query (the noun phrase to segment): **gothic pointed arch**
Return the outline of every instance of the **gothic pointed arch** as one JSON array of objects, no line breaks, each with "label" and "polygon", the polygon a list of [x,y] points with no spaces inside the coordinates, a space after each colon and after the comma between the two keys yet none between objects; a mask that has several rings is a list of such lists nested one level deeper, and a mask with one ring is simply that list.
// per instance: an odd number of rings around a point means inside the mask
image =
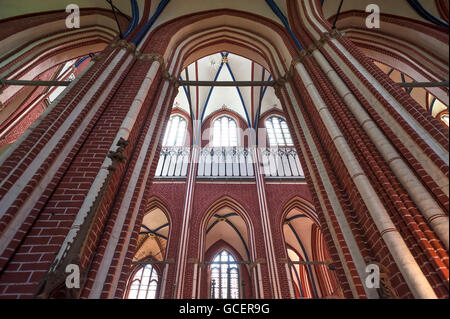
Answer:
[{"label": "gothic pointed arch", "polygon": [[[199,257],[201,262],[206,263],[207,267],[203,273],[206,277],[201,286],[201,296],[209,298],[228,298],[224,294],[217,292],[211,293],[220,286],[214,287],[214,276],[219,274],[213,274],[214,260],[218,253],[222,251],[227,251],[232,257],[226,267],[231,266],[236,268],[237,273],[233,280],[238,280],[233,293],[234,298],[248,298],[254,294],[254,274],[251,265],[255,258],[254,236],[252,222],[242,206],[236,201],[230,197],[226,196],[215,201],[205,212],[201,226],[202,233],[201,238],[200,253]],[[228,280],[228,275],[224,273],[221,278]]]},{"label": "gothic pointed arch", "polygon": [[[430,103],[425,108],[375,64],[371,58],[339,29],[332,29],[319,0],[267,1],[218,0],[140,1],[147,9],[129,37],[106,47],[67,88],[0,157],[0,294],[13,298],[123,298],[133,265],[155,265],[134,274],[132,282],[161,286],[145,296],[183,299],[208,297],[208,267],[215,262],[206,252],[227,247],[226,262],[239,274],[252,298],[394,298],[443,299],[449,297],[448,235],[449,161],[448,130],[435,115],[448,122],[448,116]],[[247,174],[227,174],[227,165],[211,167],[212,175],[199,164],[205,152],[199,135],[209,89],[194,88],[195,81],[221,79],[265,82],[270,99],[260,100],[265,89],[230,89],[243,118],[250,129],[258,126],[258,117],[270,108],[282,110],[290,130],[294,151],[304,170],[299,176],[284,174],[273,164],[273,174],[264,171],[261,149],[253,144],[243,151]],[[421,11],[419,1],[387,1],[392,16],[407,8],[414,17],[401,17],[408,25],[385,20],[396,43],[405,42],[418,49],[410,59],[419,64],[421,55],[446,60],[448,44],[436,17],[436,1],[428,1]],[[186,151],[173,153],[169,165],[187,160],[183,173],[156,176],[164,135],[176,97],[179,93],[191,118],[193,138]],[[77,265],[80,270],[80,288],[72,290],[64,284],[67,265]],[[367,266],[380,268],[380,289],[365,284]],[[426,24],[423,44],[413,40],[416,25]],[[438,73],[424,58],[424,73]],[[362,6],[370,0],[349,0],[344,3]],[[152,224],[159,219],[169,219],[169,227]],[[154,196],[165,205],[148,206]],[[268,155],[281,158],[285,148]],[[210,71],[205,79],[199,75],[202,68]],[[41,25],[30,15],[25,22]],[[233,148],[221,158],[239,153]],[[363,36],[377,40],[375,31]],[[6,88],[2,94],[10,94],[16,89]],[[20,96],[32,104],[33,96]],[[409,72],[398,67],[406,80]],[[310,200],[295,203],[297,196]],[[286,168],[294,163],[285,157]],[[409,49],[396,55],[413,53]],[[51,78],[56,69],[45,75]]]},{"label": "gothic pointed arch", "polygon": [[171,229],[171,217],[166,205],[158,198],[154,196],[149,199],[146,212],[143,217],[141,224],[130,271],[124,298],[131,299],[154,299],[161,298],[161,293],[165,284],[164,277],[167,259],[167,251],[169,246]]},{"label": "gothic pointed arch", "polygon": [[313,205],[307,201],[299,197],[294,197],[284,206],[281,220],[282,224],[281,228],[284,235],[284,243],[286,251],[287,262],[290,266],[291,271],[290,278],[297,298],[331,298],[342,297],[342,292],[336,279],[336,275],[330,266],[337,261],[332,261],[323,238],[317,214],[314,209]]}]

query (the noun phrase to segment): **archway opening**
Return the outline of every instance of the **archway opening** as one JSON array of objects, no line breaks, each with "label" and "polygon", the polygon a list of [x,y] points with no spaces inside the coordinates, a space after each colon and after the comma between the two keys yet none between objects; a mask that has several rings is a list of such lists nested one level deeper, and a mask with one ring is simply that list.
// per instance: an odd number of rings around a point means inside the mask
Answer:
[{"label": "archway opening", "polygon": [[162,297],[162,290],[164,271],[166,266],[165,261],[170,229],[170,224],[166,214],[161,207],[155,207],[144,216],[139,233],[136,250],[132,263],[132,268],[127,287],[125,298],[130,299],[157,299]]},{"label": "archway opening", "polygon": [[340,296],[340,289],[331,265],[331,260],[324,241],[323,235],[315,219],[300,206],[295,206],[288,209],[283,222],[283,233],[286,246],[286,253],[290,267],[292,287],[296,298],[336,298]]},{"label": "archway opening", "polygon": [[203,297],[214,299],[241,299],[252,297],[251,267],[251,249],[249,239],[249,231],[245,220],[233,208],[226,206],[216,211],[209,219],[206,225],[204,248],[204,262],[206,266],[206,280],[202,287],[202,293]]}]

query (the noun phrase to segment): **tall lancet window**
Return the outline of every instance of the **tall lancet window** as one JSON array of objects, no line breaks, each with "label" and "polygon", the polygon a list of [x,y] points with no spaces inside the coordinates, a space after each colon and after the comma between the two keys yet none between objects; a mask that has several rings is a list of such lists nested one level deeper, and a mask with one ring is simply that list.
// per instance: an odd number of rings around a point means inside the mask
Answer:
[{"label": "tall lancet window", "polygon": [[186,133],[187,121],[181,116],[177,115],[173,115],[169,120],[166,130],[165,135],[163,142],[163,146],[170,147],[179,147],[184,145]]},{"label": "tall lancet window", "polygon": [[233,255],[224,250],[215,257],[211,265],[211,280],[210,284],[211,290],[211,299],[239,299],[240,295],[239,274],[239,269],[235,259]]},{"label": "tall lancet window", "polygon": [[286,121],[280,117],[276,116],[272,116],[265,121],[270,147],[285,146],[293,146],[293,142],[287,125]]},{"label": "tall lancet window", "polygon": [[213,123],[213,147],[229,147],[238,146],[237,135],[237,126],[236,121],[232,118],[228,116],[223,116],[216,119]]},{"label": "tall lancet window", "polygon": [[146,265],[138,270],[133,277],[128,295],[128,299],[155,299],[157,291],[158,283],[158,274],[155,268],[150,265]]}]

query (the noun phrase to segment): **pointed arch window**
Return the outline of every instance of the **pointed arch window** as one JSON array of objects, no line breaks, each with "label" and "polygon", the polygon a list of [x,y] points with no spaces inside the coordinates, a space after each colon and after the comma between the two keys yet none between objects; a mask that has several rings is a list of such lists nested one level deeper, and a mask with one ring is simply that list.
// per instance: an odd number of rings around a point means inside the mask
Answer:
[{"label": "pointed arch window", "polygon": [[238,265],[234,256],[225,250],[215,256],[211,265],[211,280],[210,284],[211,290],[211,299],[238,299],[240,295],[240,285],[239,270]]},{"label": "pointed arch window", "polygon": [[166,130],[165,135],[163,142],[163,146],[168,147],[180,147],[184,145],[186,133],[187,123],[186,119],[183,117],[178,115],[174,115],[170,117]]},{"label": "pointed arch window", "polygon": [[267,131],[269,142],[270,147],[284,146],[289,147],[294,146],[291,135],[288,128],[286,121],[282,118],[277,116],[273,116],[266,119],[265,124]]},{"label": "pointed arch window", "polygon": [[152,265],[147,265],[139,269],[134,275],[130,285],[130,289],[128,295],[128,299],[156,299],[156,295],[158,286],[159,278],[157,271]]},{"label": "pointed arch window", "polygon": [[236,121],[232,118],[228,116],[222,116],[213,121],[213,147],[229,147],[238,146],[237,137],[237,125]]}]

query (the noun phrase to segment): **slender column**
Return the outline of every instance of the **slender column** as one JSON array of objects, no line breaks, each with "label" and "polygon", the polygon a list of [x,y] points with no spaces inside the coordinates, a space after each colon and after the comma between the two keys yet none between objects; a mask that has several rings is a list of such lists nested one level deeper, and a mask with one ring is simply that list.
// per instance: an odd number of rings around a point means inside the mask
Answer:
[{"label": "slender column", "polygon": [[183,293],[185,273],[187,261],[188,243],[190,227],[190,223],[192,212],[194,193],[200,149],[200,145],[193,145],[191,153],[190,164],[187,180],[186,197],[184,206],[180,238],[180,243],[177,256],[175,288],[175,299],[182,299],[184,295]]},{"label": "slender column", "polygon": [[[342,68],[343,71],[349,78],[354,79],[354,84],[358,90],[362,93],[377,113],[390,128],[397,137],[402,141],[409,151],[420,164],[426,172],[439,187],[439,191],[449,198],[449,185],[448,170],[449,158],[448,151],[441,144],[441,142],[434,138],[431,133],[420,124],[416,122],[417,120],[403,107],[403,103],[397,102],[386,88],[377,82],[377,81],[371,74],[366,71],[364,73],[370,83],[373,83],[377,92],[387,99],[394,111],[384,107],[372,92],[355,76],[347,65],[329,44],[325,44],[323,50],[329,54]],[[340,50],[345,50],[343,46],[335,39],[330,42],[336,48]],[[349,61],[354,65],[362,67],[352,56]],[[402,123],[393,116],[397,112],[403,117]],[[434,119],[428,115],[430,122],[427,127],[431,126]],[[422,113],[426,114],[426,111],[422,109]],[[408,125],[412,129],[406,129]]]},{"label": "slender column", "polygon": [[415,296],[419,298],[436,298],[436,294],[429,283],[400,235],[381,201],[350,148],[328,109],[314,85],[308,73],[301,62],[295,67],[306,88],[315,103],[315,107],[321,118],[325,127],[333,141],[346,167],[365,203],[377,227],[404,277]]},{"label": "slender column", "polygon": [[[364,282],[366,263],[362,253],[365,249],[360,240],[363,239],[354,235],[355,226],[352,222],[347,220],[345,203],[341,203],[341,199],[335,187],[336,183],[328,173],[325,160],[321,158],[319,150],[315,143],[311,132],[305,118],[301,112],[302,106],[296,104],[296,100],[291,86],[288,82],[280,96],[283,101],[291,101],[292,105],[286,104],[287,113],[292,121],[299,124],[293,126],[296,135],[300,145],[299,154],[304,154],[305,172],[310,174],[312,183],[311,184],[316,195],[319,203],[316,209],[323,212],[323,218],[326,222],[322,226],[328,228],[337,251],[341,264],[349,285],[353,298],[361,298],[365,295],[370,298],[378,298],[378,294],[374,289],[370,289],[361,283]],[[352,275],[355,268],[358,276]]]},{"label": "slender column", "polygon": [[[111,98],[110,92],[116,90],[121,76],[129,66],[131,59],[124,51],[109,50],[104,53],[104,61],[89,68],[84,77],[74,80],[69,87],[14,144],[0,159],[1,182],[0,206],[10,208],[6,211],[0,212],[0,253],[10,254],[20,242],[20,240],[10,244],[11,239],[21,226],[24,236],[42,205],[37,201],[45,202],[48,197],[44,192],[53,193],[57,184],[54,179],[58,170],[68,165],[66,159],[69,154],[81,146],[80,140],[85,139],[89,131],[89,125],[102,111],[105,105]],[[4,252],[6,248],[10,248],[8,252]],[[117,145],[112,148],[117,149]]]},{"label": "slender column", "polygon": [[[109,297],[114,293],[117,282],[124,258],[117,258],[118,266],[111,271],[110,268],[113,262],[114,255],[117,253],[117,246],[122,233],[126,233],[125,244],[123,248],[119,253],[124,254],[126,251],[127,243],[130,239],[131,231],[134,227],[142,198],[142,193],[145,187],[142,186],[134,206],[130,207],[133,196],[137,189],[139,176],[144,172],[144,181],[142,185],[146,184],[151,166],[144,162],[148,152],[152,153],[150,158],[155,158],[158,143],[151,143],[154,138],[155,133],[157,137],[161,134],[162,128],[155,132],[155,128],[157,125],[158,117],[154,115],[150,121],[150,128],[145,136],[143,140],[143,146],[138,154],[139,158],[132,172],[126,173],[131,175],[129,184],[127,185],[123,200],[120,205],[118,213],[113,223],[110,238],[105,245],[105,251],[101,260],[89,297],[92,298],[100,298],[106,279],[107,275],[116,273],[111,288],[108,292]],[[118,133],[127,139],[137,119],[147,95],[149,92],[160,66],[158,62],[153,62],[147,73],[141,86]],[[162,92],[155,108],[155,115],[164,112],[165,101],[169,90],[169,84],[167,81],[162,88]],[[125,222],[125,218],[130,218],[130,222],[127,226]],[[156,142],[160,139],[156,137]]]},{"label": "slender column", "polygon": [[272,290],[273,298],[278,299],[282,298],[281,290],[279,280],[278,266],[274,249],[272,232],[270,222],[265,188],[264,175],[261,169],[261,164],[260,153],[257,147],[251,147],[254,164],[254,169],[260,209],[265,245],[270,283]]},{"label": "slender column", "polygon": [[[377,120],[378,126],[382,122],[386,127],[381,127],[385,131],[391,131],[398,140],[394,142],[397,148],[402,147],[407,149],[408,153],[405,158],[413,168],[420,166],[417,170],[422,180],[448,209],[448,166],[449,162],[448,151],[448,132],[437,120],[433,118],[406,93],[397,87],[390,85],[390,80],[386,80],[382,71],[376,68],[369,59],[359,53],[353,43],[341,37],[328,41],[321,51],[330,55],[342,69],[343,73],[349,78],[351,82],[370,104],[371,116],[378,116],[382,119]],[[299,12],[304,28],[300,32],[306,33],[306,38],[310,37],[313,42],[318,41],[325,32],[330,32],[329,26],[320,16],[319,10],[315,1],[297,1]],[[438,190],[435,184],[440,185]]]},{"label": "slender column", "polygon": [[442,241],[447,249],[449,248],[449,221],[448,217],[439,205],[403,160],[401,156],[394,148],[364,109],[357,99],[320,52],[316,50],[313,52],[313,56],[329,79],[334,85],[339,94],[373,142],[377,147],[390,167],[424,215],[427,220],[438,236]]},{"label": "slender column", "polygon": [[[310,93],[315,107],[309,109],[316,121],[314,125],[329,146],[334,147],[341,158],[336,159],[334,154],[329,155],[336,163],[333,168],[341,179],[347,179],[342,172],[348,172],[365,205],[370,215],[383,239],[383,246],[375,246],[372,230],[365,227],[364,231],[368,236],[377,258],[387,265],[393,265],[391,257],[395,259],[395,265],[402,274],[412,293],[423,298],[433,298],[430,287],[438,297],[448,295],[448,254],[444,249],[449,247],[448,206],[448,133],[400,88],[389,79],[367,58],[358,51],[354,44],[332,30],[321,14],[316,0],[297,1],[289,7],[295,31],[309,47],[299,55],[298,61],[303,61],[309,72],[315,73],[314,82],[321,94]],[[381,215],[392,218],[391,222],[398,232],[398,240],[383,232]],[[374,214],[377,200],[369,204],[371,189],[378,191],[375,196],[388,214]],[[351,152],[362,170],[352,168],[351,158],[343,158],[341,154]],[[397,291],[405,296],[407,292],[400,280],[390,277],[396,281]],[[385,262],[380,252],[389,250],[392,255]],[[420,277],[429,287],[413,282]],[[353,172],[367,175],[365,182],[364,175],[353,176]],[[320,95],[327,102],[326,106],[319,99]],[[405,263],[408,258],[417,265]],[[414,267],[418,272],[418,278],[414,274]],[[359,221],[367,224],[365,217]],[[347,145],[338,146],[343,140]],[[341,160],[346,166],[342,168]],[[349,187],[346,192],[351,192]]]}]

